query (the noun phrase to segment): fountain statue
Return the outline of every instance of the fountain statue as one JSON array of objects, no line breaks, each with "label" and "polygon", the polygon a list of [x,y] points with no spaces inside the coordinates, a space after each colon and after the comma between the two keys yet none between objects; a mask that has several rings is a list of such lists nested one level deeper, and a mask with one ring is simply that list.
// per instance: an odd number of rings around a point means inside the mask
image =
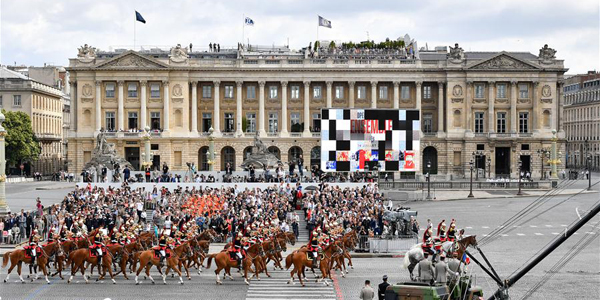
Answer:
[{"label": "fountain statue", "polygon": [[269,151],[264,143],[255,135],[254,141],[254,145],[250,154],[243,162],[241,166],[242,168],[247,169],[251,165],[257,168],[268,168],[275,167],[280,164],[281,164],[281,160],[277,158],[274,154]]}]

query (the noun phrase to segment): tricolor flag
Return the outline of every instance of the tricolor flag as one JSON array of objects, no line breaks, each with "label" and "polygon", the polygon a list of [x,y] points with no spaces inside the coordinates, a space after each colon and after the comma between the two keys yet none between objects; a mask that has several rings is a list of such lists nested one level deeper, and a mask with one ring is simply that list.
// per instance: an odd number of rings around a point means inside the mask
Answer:
[{"label": "tricolor flag", "polygon": [[470,260],[468,256],[467,257],[466,253],[464,253],[462,259],[462,260],[465,264],[466,265],[470,264]]},{"label": "tricolor flag", "polygon": [[139,12],[135,11],[136,17],[136,21],[138,21],[145,24],[146,22],[145,20]]},{"label": "tricolor flag", "polygon": [[245,17],[245,25],[250,26],[254,26],[254,22],[251,18],[247,17]]},{"label": "tricolor flag", "polygon": [[318,16],[319,26],[330,28],[332,28],[331,21],[328,20],[320,16]]}]

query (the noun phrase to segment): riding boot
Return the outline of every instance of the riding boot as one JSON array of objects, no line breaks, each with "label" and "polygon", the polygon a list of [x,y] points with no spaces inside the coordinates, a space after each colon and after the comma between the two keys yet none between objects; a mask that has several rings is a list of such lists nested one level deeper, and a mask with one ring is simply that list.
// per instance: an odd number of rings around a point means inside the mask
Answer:
[{"label": "riding boot", "polygon": [[242,270],[242,259],[240,258],[237,259],[238,269],[240,273]]}]

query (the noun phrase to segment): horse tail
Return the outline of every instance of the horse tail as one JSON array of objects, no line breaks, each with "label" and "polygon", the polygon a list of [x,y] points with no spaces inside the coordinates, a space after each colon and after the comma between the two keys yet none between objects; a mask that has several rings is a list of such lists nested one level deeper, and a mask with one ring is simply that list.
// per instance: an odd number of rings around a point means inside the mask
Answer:
[{"label": "horse tail", "polygon": [[3,268],[5,268],[7,266],[10,255],[12,252],[13,251],[9,251],[7,252],[3,255],[2,269]]},{"label": "horse tail", "polygon": [[71,251],[68,256],[67,261],[67,265],[71,265],[71,264],[73,260],[74,254],[77,251]]},{"label": "horse tail", "polygon": [[411,251],[407,251],[404,256],[402,267],[402,269],[407,269],[410,264],[410,258],[409,260],[410,252]]},{"label": "horse tail", "polygon": [[[212,260],[216,255],[217,254],[209,254],[208,257],[207,267],[205,268],[210,269],[211,264]],[[216,264],[216,260],[215,258],[215,262]]]},{"label": "horse tail", "polygon": [[293,257],[294,253],[292,253],[287,255],[285,260],[286,264],[286,270],[290,268],[293,262]]}]

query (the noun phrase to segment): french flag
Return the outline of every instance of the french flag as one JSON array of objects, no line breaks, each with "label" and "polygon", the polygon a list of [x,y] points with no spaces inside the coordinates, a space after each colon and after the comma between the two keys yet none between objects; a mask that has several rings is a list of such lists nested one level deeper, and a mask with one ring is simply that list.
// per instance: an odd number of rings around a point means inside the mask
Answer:
[{"label": "french flag", "polygon": [[470,264],[470,258],[465,254],[467,253],[464,253],[462,259],[462,260],[465,264],[466,265]]}]

